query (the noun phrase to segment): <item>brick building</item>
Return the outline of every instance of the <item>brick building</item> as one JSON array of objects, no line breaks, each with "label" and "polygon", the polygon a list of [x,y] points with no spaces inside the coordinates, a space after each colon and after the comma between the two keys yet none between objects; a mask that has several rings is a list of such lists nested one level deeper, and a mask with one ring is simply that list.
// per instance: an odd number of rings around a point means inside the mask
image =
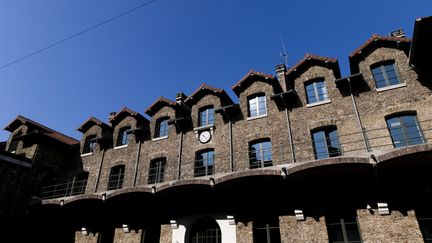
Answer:
[{"label": "brick building", "polygon": [[[111,113],[107,122],[91,117],[77,129],[83,134],[80,142],[20,115],[5,128],[12,134],[0,156],[2,180],[11,188],[22,188],[24,184],[3,179],[15,170],[7,168],[19,165],[26,168],[20,173],[29,183],[14,200],[0,200],[4,208],[15,202],[21,203],[15,217],[19,223],[3,234],[13,239],[47,242],[157,242],[169,243],[216,242],[226,243],[307,242],[432,242],[432,183],[430,179],[432,164],[432,89],[430,65],[432,17],[416,19],[413,40],[394,34],[388,37],[374,35],[349,55],[351,75],[342,78],[337,59],[308,54],[289,70],[283,65],[276,66],[276,76],[251,70],[231,88],[238,97],[236,104],[224,90],[203,84],[189,96],[179,92],[174,100],[161,97],[145,110],[148,118],[126,107],[115,113]],[[7,221],[3,210],[0,215],[3,223]],[[11,194],[2,186],[2,196]]]}]

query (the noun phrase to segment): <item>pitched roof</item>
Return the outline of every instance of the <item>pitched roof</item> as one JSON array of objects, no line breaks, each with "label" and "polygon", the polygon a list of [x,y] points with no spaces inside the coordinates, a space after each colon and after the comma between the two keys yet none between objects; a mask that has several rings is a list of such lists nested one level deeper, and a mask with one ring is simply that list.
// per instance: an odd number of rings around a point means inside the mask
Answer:
[{"label": "pitched roof", "polygon": [[351,71],[351,73],[359,73],[358,67],[358,63],[360,58],[366,53],[368,49],[375,48],[381,46],[389,46],[395,48],[401,48],[408,54],[411,42],[411,39],[402,37],[381,36],[377,34],[374,34],[360,46],[353,51],[349,56]]},{"label": "pitched roof", "polygon": [[142,122],[148,122],[148,120],[143,116],[139,113],[130,109],[131,108],[123,107],[121,110],[112,117],[111,117],[110,121],[112,124],[116,124],[117,123],[126,116],[129,115],[136,118],[138,120]]},{"label": "pitched roof", "polygon": [[4,128],[4,130],[11,132],[12,132],[18,127],[23,124],[29,125],[35,127],[45,134],[45,135],[61,142],[68,145],[74,145],[78,143],[79,143],[79,141],[71,137],[65,135],[52,129],[45,126],[30,119],[20,115],[18,115],[17,118]]},{"label": "pitched roof", "polygon": [[264,73],[262,72],[258,72],[252,69],[250,69],[248,73],[241,79],[234,84],[231,88],[236,94],[237,95],[239,95],[244,89],[247,86],[248,82],[249,81],[250,81],[254,78],[261,78],[265,80],[268,80],[277,81],[275,77],[273,75]]},{"label": "pitched roof", "polygon": [[224,90],[210,86],[204,83],[202,83],[194,92],[194,93],[189,96],[185,101],[186,104],[191,105],[193,104],[203,96],[207,93],[213,93],[217,95],[227,103],[225,104],[232,104],[233,102],[232,100]]},{"label": "pitched roof", "polygon": [[306,53],[303,59],[302,59],[296,64],[287,70],[286,75],[289,76],[293,75],[302,69],[310,66],[311,65],[318,63],[322,63],[329,66],[334,72],[334,74],[336,78],[340,78],[341,76],[338,61],[336,58],[333,58],[316,55],[308,53]]},{"label": "pitched roof", "polygon": [[169,106],[174,108],[176,106],[176,102],[162,96],[161,96],[152,104],[147,108],[144,112],[150,116],[152,116],[163,107],[165,106]]},{"label": "pitched roof", "polygon": [[83,133],[85,133],[90,128],[94,125],[97,125],[103,128],[112,128],[109,125],[92,116],[82,124],[77,130]]}]

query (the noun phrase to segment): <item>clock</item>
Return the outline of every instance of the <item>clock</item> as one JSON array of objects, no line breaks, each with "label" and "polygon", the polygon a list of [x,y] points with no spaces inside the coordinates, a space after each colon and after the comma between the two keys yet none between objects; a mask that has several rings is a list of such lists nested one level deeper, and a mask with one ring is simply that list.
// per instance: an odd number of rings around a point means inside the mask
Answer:
[{"label": "clock", "polygon": [[202,143],[206,143],[210,141],[211,137],[211,133],[208,131],[204,131],[200,133],[199,137],[199,141]]}]

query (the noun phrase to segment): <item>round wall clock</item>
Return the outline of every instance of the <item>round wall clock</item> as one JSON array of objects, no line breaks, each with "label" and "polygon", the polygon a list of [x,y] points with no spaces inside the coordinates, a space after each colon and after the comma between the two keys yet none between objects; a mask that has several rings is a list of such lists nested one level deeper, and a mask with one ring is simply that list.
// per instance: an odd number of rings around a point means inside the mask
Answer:
[{"label": "round wall clock", "polygon": [[202,143],[206,143],[210,141],[211,137],[211,133],[208,131],[204,131],[200,133],[199,137],[199,141]]}]

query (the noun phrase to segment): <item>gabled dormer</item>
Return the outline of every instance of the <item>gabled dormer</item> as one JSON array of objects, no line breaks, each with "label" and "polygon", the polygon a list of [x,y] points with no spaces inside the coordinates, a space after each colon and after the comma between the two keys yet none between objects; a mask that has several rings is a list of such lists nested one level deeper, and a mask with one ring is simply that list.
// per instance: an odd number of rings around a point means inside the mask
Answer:
[{"label": "gabled dormer", "polygon": [[22,154],[28,157],[33,157],[35,152],[34,146],[40,144],[50,144],[50,146],[57,146],[63,149],[67,149],[78,145],[80,142],[72,138],[54,130],[23,116],[20,115],[8,125],[3,129],[12,133],[11,134],[6,146],[6,150],[18,154]]},{"label": "gabled dormer", "polygon": [[361,73],[366,82],[371,90],[382,91],[406,86],[406,82],[408,78],[403,75],[410,72],[410,68],[408,62],[408,57],[410,48],[411,40],[403,37],[381,36],[375,34],[363,44],[351,53],[349,57],[351,72],[353,74]]},{"label": "gabled dormer", "polygon": [[337,59],[333,58],[310,54],[306,54],[300,61],[289,69],[286,73],[286,77],[290,87],[296,91],[298,97],[303,105],[308,107],[325,104],[331,102],[332,95],[331,93],[336,90],[336,86],[333,80],[341,78],[340,70]]},{"label": "gabled dormer", "polygon": [[203,83],[199,88],[194,91],[185,101],[186,105],[191,108],[191,115],[194,129],[210,127],[214,126],[217,123],[223,119],[219,120],[215,115],[215,111],[223,107],[233,104],[233,101],[223,89],[216,88]]},{"label": "gabled dormer", "polygon": [[113,129],[113,143],[116,148],[122,147],[126,147],[131,140],[133,136],[129,136],[130,134],[134,134],[138,137],[135,138],[145,137],[146,133],[149,122],[146,118],[137,112],[130,109],[124,106],[119,112],[115,113],[111,113],[111,116],[109,120],[111,125]]},{"label": "gabled dormer", "polygon": [[175,131],[170,128],[170,124],[168,124],[168,121],[176,118],[177,103],[176,102],[162,96],[151,105],[144,112],[151,117],[150,126],[150,132],[152,140],[156,140],[167,139],[170,134]]},{"label": "gabled dormer", "polygon": [[81,141],[80,151],[82,155],[92,154],[95,151],[97,151],[112,145],[112,127],[105,123],[94,117],[91,117],[81,125],[77,130],[83,133],[83,137]]}]

